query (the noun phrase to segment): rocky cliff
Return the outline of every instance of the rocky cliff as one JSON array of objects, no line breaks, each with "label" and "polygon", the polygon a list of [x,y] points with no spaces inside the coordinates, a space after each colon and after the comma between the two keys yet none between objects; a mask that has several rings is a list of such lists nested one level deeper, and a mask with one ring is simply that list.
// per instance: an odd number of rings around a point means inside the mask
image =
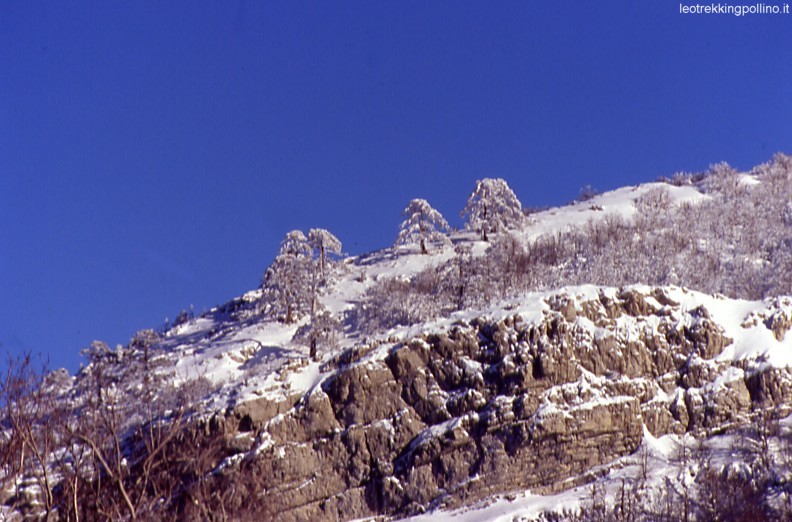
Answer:
[{"label": "rocky cliff", "polygon": [[[325,364],[326,376],[307,392],[279,402],[263,398],[235,405],[222,420],[227,438],[241,451],[222,472],[220,480],[239,488],[230,503],[277,520],[341,520],[377,515],[410,515],[441,506],[452,507],[512,491],[554,492],[589,480],[588,471],[635,451],[643,439],[644,427],[654,436],[686,432],[711,433],[742,421],[755,406],[772,404],[787,409],[792,383],[789,371],[766,364],[766,356],[725,354],[734,343],[704,304],[693,307],[674,298],[687,292],[660,288],[590,289],[580,295],[564,291],[542,297],[541,314],[527,319],[517,310],[501,312],[500,317],[463,320],[439,331],[350,349]],[[778,301],[745,317],[742,330],[763,331],[781,340],[790,328],[788,303]]]}]

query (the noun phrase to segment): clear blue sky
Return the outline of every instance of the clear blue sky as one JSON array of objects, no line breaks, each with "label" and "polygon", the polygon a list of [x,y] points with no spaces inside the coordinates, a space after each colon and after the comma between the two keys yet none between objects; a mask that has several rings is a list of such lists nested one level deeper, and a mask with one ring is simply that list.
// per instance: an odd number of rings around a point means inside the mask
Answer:
[{"label": "clear blue sky", "polygon": [[0,6],[0,339],[3,350],[43,352],[54,367],[78,368],[79,350],[95,339],[124,344],[137,329],[157,326],[191,304],[200,312],[255,287],[287,230],[321,226],[334,232],[352,255],[389,245],[396,234],[402,208],[413,197],[425,197],[454,224],[476,178],[504,176],[526,206],[554,205],[572,200],[586,183],[603,190],[646,181],[681,170],[702,170],[717,160],[745,169],[792,147],[792,16],[680,15],[678,2],[536,0],[529,2],[3,2]]}]

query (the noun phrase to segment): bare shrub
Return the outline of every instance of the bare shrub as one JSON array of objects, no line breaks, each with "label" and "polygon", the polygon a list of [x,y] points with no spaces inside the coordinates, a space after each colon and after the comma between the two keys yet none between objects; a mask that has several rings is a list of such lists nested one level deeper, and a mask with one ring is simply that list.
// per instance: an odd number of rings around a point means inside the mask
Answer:
[{"label": "bare shrub", "polygon": [[579,192],[578,201],[583,202],[589,201],[600,194],[601,192],[597,189],[587,184],[581,188]]},{"label": "bare shrub", "polygon": [[338,346],[338,340],[341,330],[341,325],[328,311],[323,311],[313,316],[308,324],[301,326],[293,336],[293,340],[309,347],[309,354],[312,359],[317,360],[318,356],[320,350],[325,351],[333,349]]}]

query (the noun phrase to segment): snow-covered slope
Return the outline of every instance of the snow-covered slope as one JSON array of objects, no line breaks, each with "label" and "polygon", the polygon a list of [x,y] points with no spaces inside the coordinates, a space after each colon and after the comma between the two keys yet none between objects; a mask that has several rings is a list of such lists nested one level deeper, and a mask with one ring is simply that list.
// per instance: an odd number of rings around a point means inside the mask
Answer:
[{"label": "snow-covered slope", "polygon": [[[779,187],[792,186],[792,165],[782,156],[752,172],[626,187],[561,207],[514,217],[507,229],[459,230],[425,243],[428,253],[409,243],[335,261],[319,271],[310,253],[280,260],[283,267],[308,265],[314,272],[296,273],[296,280],[315,290],[302,309],[284,311],[279,300],[292,289],[265,284],[197,317],[186,316],[160,333],[145,331],[124,348],[93,347],[91,363],[73,378],[61,379],[59,395],[77,414],[111,422],[106,443],[123,434],[129,446],[115,455],[117,468],[100,470],[121,485],[138,486],[127,470],[147,462],[134,452],[157,445],[140,428],[178,423],[185,432],[162,444],[192,437],[214,451],[196,474],[223,494],[205,499],[225,510],[241,491],[250,491],[249,506],[236,505],[239,512],[270,518],[327,519],[378,515],[413,516],[415,520],[520,520],[546,516],[573,517],[629,490],[651,504],[678,498],[700,483],[705,464],[677,458],[691,444],[710,456],[705,469],[723,469],[737,453],[723,449],[743,442],[745,429],[769,408],[786,415],[792,408],[792,298],[771,291],[787,287],[792,239],[785,216],[767,225],[767,237],[754,237],[763,225],[750,219],[767,210],[757,204]],[[70,445],[53,452],[46,466],[15,479],[5,493],[40,498],[48,483],[68,476],[68,464],[97,451],[94,440],[68,426],[63,432]],[[153,499],[182,516],[206,514]],[[117,405],[125,401],[156,401],[159,409]],[[768,208],[790,208],[782,193]],[[175,495],[198,494],[187,485]],[[792,499],[784,490],[773,498]],[[777,441],[776,457],[786,452]]]},{"label": "snow-covered slope", "polygon": [[[278,370],[307,356],[307,347],[291,340],[295,333],[307,320],[290,325],[256,314],[239,316],[223,311],[230,306],[225,305],[166,332],[162,346],[175,360],[177,377],[184,380],[205,377],[242,400],[248,397],[302,392],[315,384],[315,379],[302,378],[302,374],[316,374],[318,363],[311,363],[288,372],[293,378],[281,383]],[[421,255],[417,245],[394,247],[363,255],[344,259],[339,265],[338,278],[329,291],[320,297],[321,305],[332,314],[343,320],[343,314],[356,306],[366,291],[379,282],[390,279],[409,279],[426,268],[447,262],[455,256],[455,245],[470,245],[473,256],[483,256],[490,245],[473,232],[457,231],[450,234],[450,241],[434,244],[429,255]],[[538,237],[556,234],[615,214],[631,221],[636,213],[635,202],[649,191],[661,189],[668,191],[670,205],[698,202],[709,198],[695,185],[674,186],[663,183],[650,183],[618,189],[598,195],[588,200],[535,213],[523,228],[511,232],[526,243]],[[721,358],[743,358],[755,356],[778,343],[765,328],[743,329],[739,326],[753,314],[755,322],[772,311],[772,303],[724,299],[676,289],[671,291],[675,298],[691,309],[703,304],[712,311],[714,318],[736,341]],[[455,322],[483,315],[497,317],[517,310],[529,320],[542,314],[543,299],[558,289],[548,292],[531,293],[486,309],[472,309],[454,313],[446,318],[380,333],[381,338],[406,339],[421,332],[442,329]],[[792,351],[773,350],[766,363],[784,367],[792,362]],[[336,349],[338,351],[365,340],[360,333],[347,328]],[[253,306],[261,297],[261,290],[253,290],[231,302],[238,306]],[[564,290],[580,298],[591,298],[601,290],[592,286]],[[758,183],[755,177],[745,174],[741,178],[746,185]],[[775,304],[790,313],[785,300]],[[216,407],[223,402],[215,396]],[[333,357],[329,351],[324,358]]]},{"label": "snow-covered slope", "polygon": [[636,211],[635,202],[642,196],[654,189],[662,189],[668,191],[670,205],[678,205],[684,203],[695,203],[709,198],[695,185],[674,186],[663,183],[648,183],[643,185],[625,187],[597,195],[585,201],[573,203],[562,207],[546,210],[532,215],[533,221],[523,232],[523,236],[528,239],[534,239],[542,235],[560,232],[573,227],[585,225],[590,220],[598,220],[609,214],[616,214],[628,219],[634,218]]}]

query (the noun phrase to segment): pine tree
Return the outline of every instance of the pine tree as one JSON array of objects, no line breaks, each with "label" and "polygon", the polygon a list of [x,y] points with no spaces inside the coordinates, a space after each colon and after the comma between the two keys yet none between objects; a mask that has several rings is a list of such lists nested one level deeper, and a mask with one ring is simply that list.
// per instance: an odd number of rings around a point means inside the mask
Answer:
[{"label": "pine tree", "polygon": [[306,284],[314,275],[312,255],[312,248],[304,234],[298,230],[290,231],[281,244],[280,252],[266,272],[263,279],[263,295],[265,302],[270,306],[273,314],[284,314],[284,321],[288,324],[293,323],[300,314],[306,311],[313,303],[313,298],[311,290],[312,285]]},{"label": "pine tree", "polygon": [[522,211],[521,205],[514,192],[510,189],[505,180],[498,178],[485,178],[476,182],[476,186],[461,214],[467,217],[466,229],[473,230],[481,233],[482,240],[488,241],[488,234],[497,232],[503,229],[514,228],[524,223],[526,218]]},{"label": "pine tree", "polygon": [[399,245],[419,243],[422,254],[427,254],[426,242],[443,241],[447,239],[444,231],[448,231],[449,226],[440,212],[435,209],[424,199],[412,199],[401,215],[407,218],[400,224],[400,231],[394,244]]},{"label": "pine tree", "polygon": [[321,273],[324,274],[326,270],[326,257],[330,254],[340,255],[342,246],[341,241],[329,231],[319,228],[309,230],[308,237],[308,241],[310,245],[318,254],[320,263]]}]

